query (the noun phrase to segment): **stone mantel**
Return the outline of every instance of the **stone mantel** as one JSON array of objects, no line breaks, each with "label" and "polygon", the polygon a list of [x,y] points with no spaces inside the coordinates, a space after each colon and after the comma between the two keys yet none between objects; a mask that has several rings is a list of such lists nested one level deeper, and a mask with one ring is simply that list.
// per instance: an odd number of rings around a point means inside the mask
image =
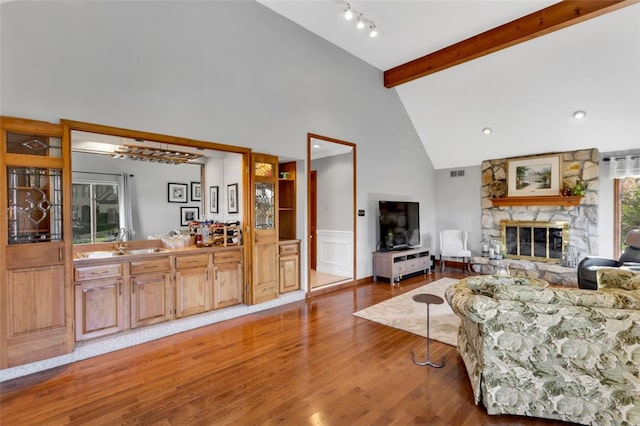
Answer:
[{"label": "stone mantel", "polygon": [[557,196],[538,196],[494,198],[491,199],[493,206],[535,206],[533,205],[542,206],[578,206],[583,196],[563,196],[559,195]]}]

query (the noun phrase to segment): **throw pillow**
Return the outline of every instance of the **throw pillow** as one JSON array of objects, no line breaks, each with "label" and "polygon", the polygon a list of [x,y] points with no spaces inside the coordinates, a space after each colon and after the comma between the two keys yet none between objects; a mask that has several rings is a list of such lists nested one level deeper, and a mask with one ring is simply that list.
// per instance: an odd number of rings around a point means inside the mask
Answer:
[{"label": "throw pillow", "polygon": [[626,290],[636,290],[640,289],[640,272],[634,272],[634,271],[616,268],[605,268],[597,270],[597,279],[598,289],[607,288],[618,288]]}]

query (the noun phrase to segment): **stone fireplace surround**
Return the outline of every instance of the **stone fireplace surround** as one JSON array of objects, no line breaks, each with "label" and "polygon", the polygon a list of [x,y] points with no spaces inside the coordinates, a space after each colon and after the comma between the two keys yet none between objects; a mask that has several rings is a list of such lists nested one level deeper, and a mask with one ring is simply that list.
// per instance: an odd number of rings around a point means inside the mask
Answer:
[{"label": "stone fireplace surround", "polygon": [[[537,205],[521,206],[511,205],[493,206],[489,185],[494,181],[507,181],[507,159],[484,160],[482,164],[482,182],[481,197],[482,213],[481,218],[482,238],[491,241],[501,238],[501,220],[526,221],[565,221],[569,222],[569,244],[575,249],[580,259],[586,255],[597,255],[599,248],[597,230],[598,226],[599,154],[597,149],[562,152],[561,177],[561,188],[565,186],[572,188],[578,180],[582,180],[587,191],[579,204],[574,206],[558,205]],[[576,269],[550,263],[510,259],[495,260],[483,257],[472,257],[473,271],[484,274],[492,274],[499,263],[507,263],[512,275],[540,278],[555,284],[570,285],[577,285]]]}]

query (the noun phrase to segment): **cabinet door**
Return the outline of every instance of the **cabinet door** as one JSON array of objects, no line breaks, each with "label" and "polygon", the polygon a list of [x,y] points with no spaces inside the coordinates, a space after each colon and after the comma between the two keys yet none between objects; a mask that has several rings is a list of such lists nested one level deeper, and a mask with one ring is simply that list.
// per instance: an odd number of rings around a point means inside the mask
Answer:
[{"label": "cabinet door", "polygon": [[71,283],[71,260],[70,206],[62,202],[71,198],[67,181],[70,177],[69,142],[63,139],[61,126],[43,122],[0,116],[0,181],[2,185],[0,201],[0,275],[0,368],[10,367],[69,353],[73,348],[73,297]]},{"label": "cabinet door", "polygon": [[6,350],[7,366],[13,366],[66,353],[64,339],[66,332],[65,307],[64,266],[51,266],[49,267],[33,268],[7,271],[7,308],[6,313],[8,318],[7,331],[7,337],[10,344]]},{"label": "cabinet door", "polygon": [[170,300],[170,273],[155,273],[138,275],[130,277],[131,293],[131,328],[154,324],[166,321],[171,318]]},{"label": "cabinet door", "polygon": [[281,256],[280,261],[280,293],[296,290],[300,288],[299,281],[299,255],[288,255],[286,256]]},{"label": "cabinet door", "polygon": [[211,309],[210,298],[209,269],[205,267],[176,271],[176,317],[182,317],[204,312]]},{"label": "cabinet door", "polygon": [[251,196],[253,243],[252,268],[253,273],[252,280],[252,293],[251,302],[255,304],[260,303],[277,298],[279,293],[278,242],[277,176],[278,170],[277,157],[261,154],[252,154],[252,192]]},{"label": "cabinet door", "polygon": [[123,283],[122,278],[109,278],[100,280],[88,281],[75,287],[75,330],[76,340],[79,341],[115,333],[124,330]]},{"label": "cabinet door", "polygon": [[240,262],[228,262],[224,263],[215,264],[213,268],[214,284],[213,296],[214,296],[213,308],[216,309],[234,305],[242,303],[242,266]]}]

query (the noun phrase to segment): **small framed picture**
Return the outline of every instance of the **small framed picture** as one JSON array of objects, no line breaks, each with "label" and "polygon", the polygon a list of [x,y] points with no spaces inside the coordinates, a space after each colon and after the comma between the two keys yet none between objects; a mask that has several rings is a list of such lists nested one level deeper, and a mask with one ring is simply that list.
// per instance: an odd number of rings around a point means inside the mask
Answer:
[{"label": "small framed picture", "polygon": [[218,204],[218,197],[219,187],[217,186],[211,186],[210,189],[209,197],[209,201],[210,213],[219,213]]},{"label": "small framed picture", "polygon": [[201,201],[202,197],[201,190],[201,183],[199,182],[191,182],[191,201]]},{"label": "small framed picture", "polygon": [[199,216],[199,208],[197,207],[181,207],[181,226],[188,226],[190,222],[198,220]]},{"label": "small framed picture", "polygon": [[177,203],[187,203],[187,197],[188,185],[183,183],[168,183],[168,202]]},{"label": "small framed picture", "polygon": [[228,207],[228,213],[238,213],[238,183],[237,183],[227,185]]}]

